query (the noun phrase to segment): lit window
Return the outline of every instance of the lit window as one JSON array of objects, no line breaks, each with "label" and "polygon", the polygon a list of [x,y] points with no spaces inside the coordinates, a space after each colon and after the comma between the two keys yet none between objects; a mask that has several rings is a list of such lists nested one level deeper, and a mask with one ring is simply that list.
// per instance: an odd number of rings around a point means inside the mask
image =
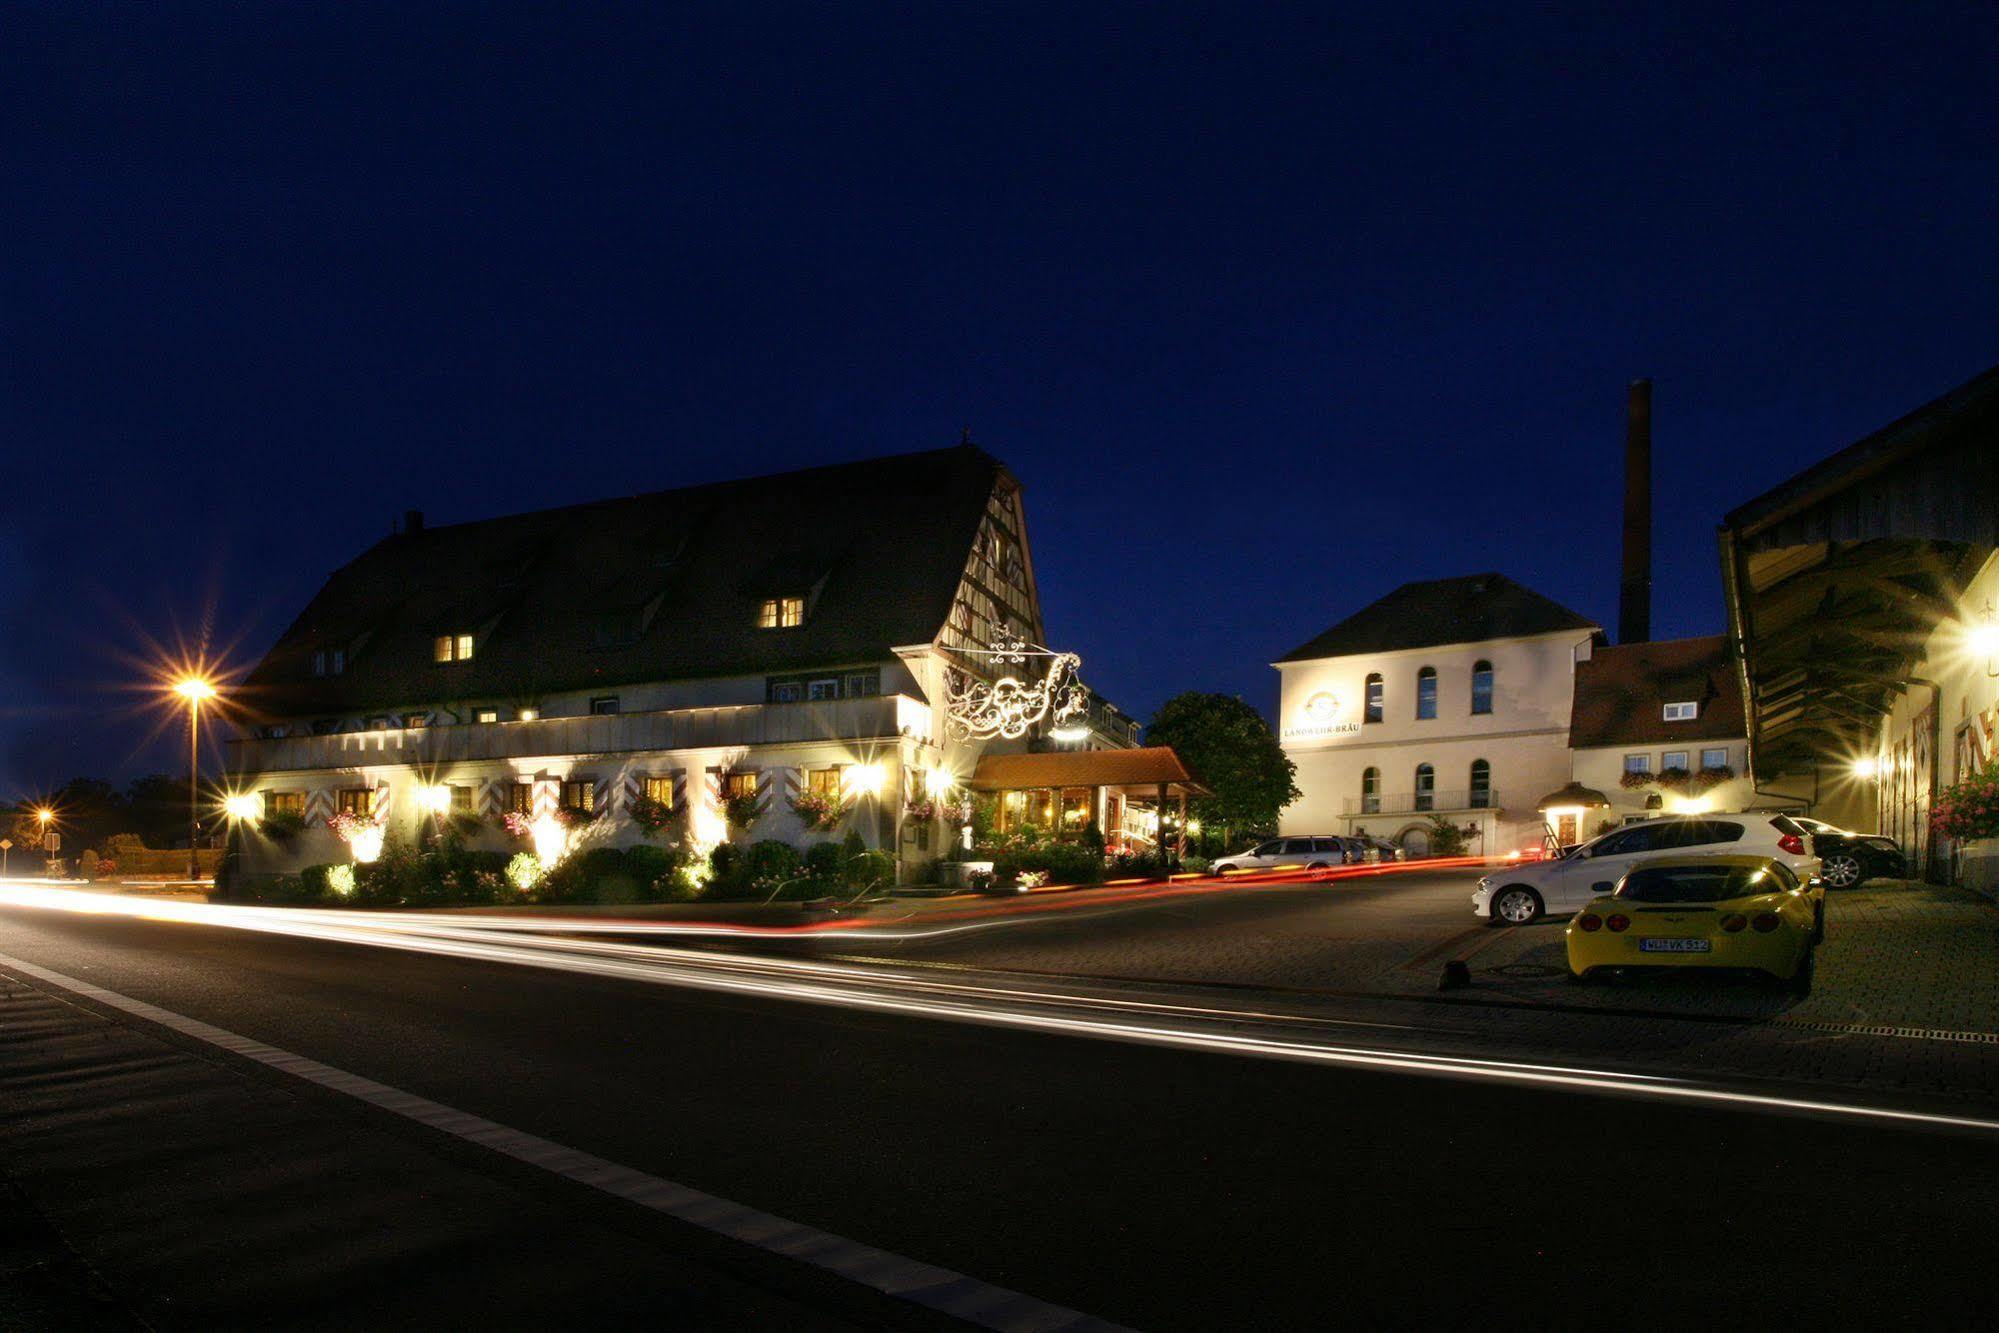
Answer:
[{"label": "lit window", "polygon": [[404,723],[406,728],[413,729],[421,729],[427,727],[429,722],[429,715],[425,713],[413,713],[405,716]]},{"label": "lit window", "polygon": [[804,600],[800,597],[785,597],[765,600],[761,603],[759,615],[759,627],[767,629],[796,627],[802,624]]},{"label": "lit window", "polygon": [[1427,763],[1417,766],[1415,777],[1414,809],[1418,811],[1430,811],[1434,803],[1435,777],[1433,767]]},{"label": "lit window", "polygon": [[1481,660],[1474,664],[1472,671],[1471,698],[1471,713],[1475,715],[1490,714],[1493,710],[1493,667],[1489,661]]},{"label": "lit window", "polygon": [[809,793],[837,803],[843,799],[844,789],[844,767],[831,767],[809,771],[807,776]]},{"label": "lit window", "polygon": [[839,696],[839,682],[837,678],[823,678],[811,680],[808,685],[808,698],[813,701],[836,700]]},{"label": "lit window", "polygon": [[1694,720],[1698,713],[1698,703],[1691,701],[1665,703],[1663,707],[1663,721],[1677,721]]},{"label": "lit window", "polygon": [[1366,678],[1365,688],[1364,721],[1368,723],[1377,723],[1383,720],[1384,681],[1381,675],[1375,672]]},{"label": "lit window", "polygon": [[450,809],[454,815],[469,815],[473,813],[473,790],[471,786],[462,784],[450,785]]},{"label": "lit window", "polygon": [[559,803],[563,808],[588,812],[594,809],[595,797],[595,782],[586,779],[563,781],[560,786]]},{"label": "lit window", "polygon": [[620,713],[620,699],[616,696],[593,697],[590,702],[590,711],[592,715],[614,715]]},{"label": "lit window", "polygon": [[758,775],[754,772],[731,772],[723,775],[722,788],[722,795],[725,800],[756,796],[758,791]]},{"label": "lit window", "polygon": [[507,784],[506,801],[506,812],[527,816],[533,815],[533,783],[525,781],[519,781]]},{"label": "lit window", "polygon": [[439,635],[434,642],[434,660],[439,663],[470,660],[474,654],[473,635],[469,634]]},{"label": "lit window", "polygon": [[668,810],[674,809],[674,779],[670,776],[649,776],[644,779],[644,798]]},{"label": "lit window", "polygon": [[1473,809],[1485,809],[1491,804],[1491,770],[1489,762],[1483,759],[1478,759],[1473,761],[1470,767],[1468,801],[1468,806]]},{"label": "lit window", "polygon": [[1437,673],[1434,668],[1426,666],[1420,669],[1417,676],[1417,690],[1416,717],[1420,720],[1436,719],[1437,715]]},{"label": "lit window", "polygon": [[1380,774],[1377,768],[1369,767],[1362,773],[1361,794],[1361,809],[1363,813],[1378,813],[1380,808]]},{"label": "lit window", "polygon": [[373,813],[373,788],[347,788],[339,790],[336,794],[336,808],[338,813],[362,817],[371,817]]},{"label": "lit window", "polygon": [[1650,771],[1651,763],[1649,754],[1627,754],[1624,759],[1624,770],[1628,773],[1646,773]]},{"label": "lit window", "polygon": [[499,719],[499,711],[494,708],[481,708],[476,711],[475,718],[478,723],[497,723]]},{"label": "lit window", "polygon": [[267,791],[262,793],[264,813],[267,818],[274,815],[290,815],[303,816],[305,809],[305,793],[301,791]]},{"label": "lit window", "polygon": [[1686,770],[1688,766],[1688,752],[1665,752],[1662,757],[1662,770]]},{"label": "lit window", "polygon": [[1702,749],[1701,754],[1701,765],[1703,769],[1717,769],[1729,766],[1729,750],[1725,747]]}]

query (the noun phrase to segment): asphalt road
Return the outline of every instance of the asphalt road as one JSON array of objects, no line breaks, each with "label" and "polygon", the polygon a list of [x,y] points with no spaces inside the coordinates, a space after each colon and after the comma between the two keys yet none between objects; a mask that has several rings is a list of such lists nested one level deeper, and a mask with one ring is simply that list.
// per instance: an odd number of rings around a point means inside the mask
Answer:
[{"label": "asphalt road", "polygon": [[[1492,1323],[1667,1325],[1693,1319],[1911,1323],[1929,1311],[1987,1308],[1999,1289],[1992,1262],[1999,1137],[1447,1078],[1171,1049],[208,927],[10,910],[0,911],[0,952],[668,1179],[1134,1327],[1186,1329]],[[586,1248],[593,1284],[653,1286],[672,1264],[682,1306],[710,1326],[797,1326],[800,1309],[863,1325],[895,1316],[748,1257],[637,1223],[621,1211],[319,1095],[299,1094],[318,1113],[347,1117],[353,1144],[393,1135],[389,1154],[438,1157],[489,1177],[498,1198],[548,1243],[539,1273],[561,1273],[565,1238],[611,1236]],[[134,1230],[171,1235],[176,1263],[200,1265],[230,1251],[230,1229],[187,1225],[176,1189],[200,1197],[203,1181],[152,1176],[142,1198],[104,1188],[91,1208],[57,1216],[66,1240],[88,1259],[129,1253]],[[513,1248],[447,1250],[465,1323],[516,1324],[531,1306]],[[340,1251],[322,1248],[294,1274],[300,1309],[337,1310]],[[262,1205],[318,1220],[309,1170]],[[396,1323],[393,1285],[370,1294],[385,1323]],[[230,1310],[174,1307],[190,1327]],[[398,1199],[397,1215],[421,1221],[427,1201]],[[307,1166],[332,1148],[316,1139],[298,1149]],[[19,1169],[11,1129],[0,1162]]]}]

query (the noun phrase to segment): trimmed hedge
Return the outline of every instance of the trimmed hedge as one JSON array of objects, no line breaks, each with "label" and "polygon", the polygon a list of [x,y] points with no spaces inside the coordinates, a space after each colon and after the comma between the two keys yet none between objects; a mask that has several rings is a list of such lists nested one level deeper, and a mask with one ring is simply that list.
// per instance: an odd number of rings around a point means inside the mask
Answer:
[{"label": "trimmed hedge", "polygon": [[[524,893],[505,875],[511,854],[503,851],[473,850],[449,843],[439,848],[419,849],[391,842],[376,862],[363,865],[332,863],[307,867],[301,874],[227,886],[229,900],[287,905],[378,907],[545,903],[568,904],[657,902],[693,896],[680,875],[681,857],[675,850],[644,844],[625,849],[594,849],[566,859]],[[335,882],[342,871],[353,873],[353,892],[342,893]]]}]

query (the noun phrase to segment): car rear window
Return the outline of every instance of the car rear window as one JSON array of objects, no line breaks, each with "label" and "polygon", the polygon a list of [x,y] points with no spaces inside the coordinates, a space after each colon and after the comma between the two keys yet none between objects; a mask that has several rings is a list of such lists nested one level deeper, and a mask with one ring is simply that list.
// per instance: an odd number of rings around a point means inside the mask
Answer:
[{"label": "car rear window", "polygon": [[1807,834],[1808,830],[1796,820],[1784,815],[1777,815],[1770,820],[1771,826],[1781,834],[1789,836],[1801,836]]},{"label": "car rear window", "polygon": [[1742,824],[1716,819],[1695,819],[1686,821],[1679,836],[1671,845],[1687,847],[1733,842],[1740,840],[1744,832]]},{"label": "car rear window", "polygon": [[1767,866],[1676,866],[1641,868],[1631,872],[1618,892],[1619,897],[1646,903],[1710,903],[1763,894],[1790,891],[1797,882],[1783,866],[1774,863]]}]

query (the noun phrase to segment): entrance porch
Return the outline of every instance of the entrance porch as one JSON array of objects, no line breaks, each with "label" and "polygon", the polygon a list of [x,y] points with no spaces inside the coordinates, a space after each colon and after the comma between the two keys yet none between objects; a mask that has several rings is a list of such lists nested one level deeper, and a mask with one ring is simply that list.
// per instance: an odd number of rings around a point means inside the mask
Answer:
[{"label": "entrance porch", "polygon": [[1207,792],[1169,746],[1119,750],[1075,751],[981,756],[968,786],[971,791],[995,797],[994,828],[999,835],[1028,831],[1059,840],[1081,840],[1092,826],[1102,834],[1107,855],[1150,855],[1163,849],[1170,860],[1183,856],[1188,829],[1188,801]]}]

